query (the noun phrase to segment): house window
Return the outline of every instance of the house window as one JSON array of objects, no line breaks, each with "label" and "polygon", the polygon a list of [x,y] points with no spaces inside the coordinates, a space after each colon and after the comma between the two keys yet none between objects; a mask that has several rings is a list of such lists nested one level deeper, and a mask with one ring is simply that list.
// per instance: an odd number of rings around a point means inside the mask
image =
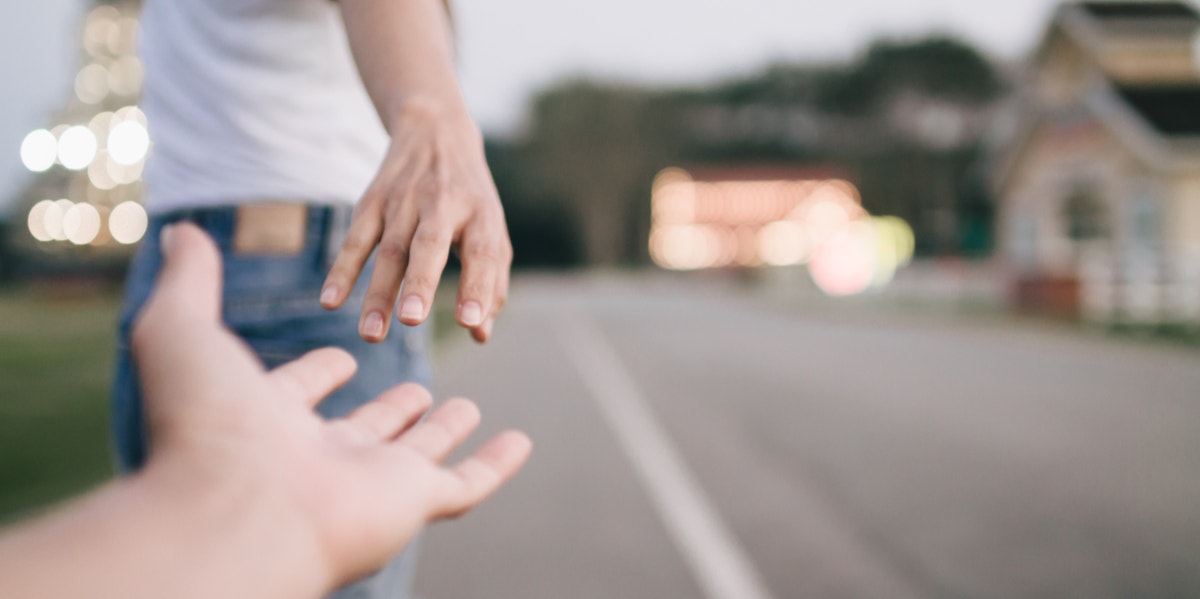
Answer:
[{"label": "house window", "polygon": [[1077,190],[1068,197],[1064,204],[1064,214],[1068,235],[1071,240],[1077,242],[1101,240],[1109,239],[1111,233],[1110,220],[1107,206],[1103,200],[1092,190],[1084,188]]}]

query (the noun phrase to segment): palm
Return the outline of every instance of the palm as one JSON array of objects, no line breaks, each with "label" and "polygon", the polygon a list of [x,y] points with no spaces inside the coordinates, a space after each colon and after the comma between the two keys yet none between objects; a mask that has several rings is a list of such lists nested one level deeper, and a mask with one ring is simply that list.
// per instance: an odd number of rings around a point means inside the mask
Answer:
[{"label": "palm", "polygon": [[428,392],[414,384],[393,388],[340,421],[322,421],[311,408],[352,377],[356,366],[349,354],[339,349],[321,349],[267,372],[244,344],[219,323],[219,261],[209,241],[195,228],[175,232],[176,244],[189,243],[197,247],[167,261],[157,292],[139,319],[133,338],[144,387],[152,437],[152,459],[176,457],[194,466],[198,476],[246,481],[275,498],[275,505],[329,563],[338,578],[366,574],[395,554],[430,520],[465,512],[486,497],[519,467],[529,452],[528,440],[519,433],[503,433],[452,469],[440,464],[477,426],[480,413],[468,400],[450,400],[417,423],[433,402]]}]

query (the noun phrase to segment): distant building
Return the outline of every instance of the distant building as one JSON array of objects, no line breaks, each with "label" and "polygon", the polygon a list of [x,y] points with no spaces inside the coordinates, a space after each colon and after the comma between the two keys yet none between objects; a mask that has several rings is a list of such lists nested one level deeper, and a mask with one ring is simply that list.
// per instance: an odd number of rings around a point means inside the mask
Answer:
[{"label": "distant building", "polygon": [[999,205],[1000,249],[1013,274],[1016,297],[1024,306],[1056,309],[1099,323],[1200,325],[1200,79],[1195,52],[1200,14],[1185,2],[1092,2],[1061,4],[1029,63],[1014,110],[997,130],[997,150],[990,176]]}]

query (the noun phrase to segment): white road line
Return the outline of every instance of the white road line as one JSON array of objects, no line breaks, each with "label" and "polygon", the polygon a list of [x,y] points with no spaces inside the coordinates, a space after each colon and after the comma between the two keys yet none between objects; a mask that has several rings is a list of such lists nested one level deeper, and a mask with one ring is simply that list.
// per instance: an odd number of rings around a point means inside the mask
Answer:
[{"label": "white road line", "polygon": [[595,323],[584,315],[560,318],[558,326],[563,346],[592,394],[645,488],[674,542],[708,599],[771,599],[771,595],[743,549],[724,524],[659,423],[615,352]]}]

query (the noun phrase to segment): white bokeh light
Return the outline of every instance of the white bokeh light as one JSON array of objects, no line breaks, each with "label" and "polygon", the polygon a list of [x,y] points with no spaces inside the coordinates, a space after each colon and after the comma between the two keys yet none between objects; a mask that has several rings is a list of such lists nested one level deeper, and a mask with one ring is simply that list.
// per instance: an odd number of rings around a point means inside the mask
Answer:
[{"label": "white bokeh light", "polygon": [[53,240],[52,236],[48,233],[45,226],[46,218],[46,212],[50,207],[55,205],[55,201],[47,199],[39,202],[32,207],[29,213],[27,222],[30,233],[38,242],[47,242]]},{"label": "white bokeh light", "polygon": [[149,138],[146,128],[139,122],[135,120],[126,120],[116,125],[110,130],[107,143],[108,152],[112,159],[119,164],[128,166],[136,164],[144,159],[149,149]]},{"label": "white bokeh light", "polygon": [[147,126],[147,120],[143,111],[137,105],[129,105],[115,111],[114,118],[118,121],[134,121],[140,123],[143,127]]},{"label": "white bokeh light", "polygon": [[84,245],[93,241],[99,233],[101,225],[101,218],[97,209],[88,203],[76,203],[63,215],[63,233],[67,240],[76,245]]},{"label": "white bokeh light", "polygon": [[28,134],[23,140],[20,151],[22,162],[27,169],[34,172],[43,172],[49,169],[55,163],[58,153],[58,142],[53,133],[45,129],[38,129]]},{"label": "white bokeh light", "polygon": [[47,206],[43,214],[43,229],[47,237],[52,240],[59,241],[66,240],[63,224],[65,214],[74,206],[74,203],[66,199],[61,199],[50,202]]},{"label": "white bokeh light", "polygon": [[73,126],[63,132],[58,142],[58,160],[67,168],[73,170],[81,170],[87,167],[95,157],[98,146],[95,135],[85,126]]},{"label": "white bokeh light", "polygon": [[108,95],[110,91],[110,73],[103,65],[93,63],[86,66],[79,71],[75,79],[75,92],[79,100],[87,104],[96,104],[102,102]]},{"label": "white bokeh light", "polygon": [[144,162],[138,162],[132,165],[123,165],[118,163],[109,156],[106,160],[106,171],[110,178],[118,185],[123,185],[133,183],[140,179],[143,171]]},{"label": "white bokeh light", "polygon": [[105,151],[100,151],[95,159],[88,168],[88,175],[90,183],[97,189],[106,191],[114,188],[118,183],[109,173],[109,164],[111,159]]},{"label": "white bokeh light", "polygon": [[141,63],[137,57],[132,55],[127,55],[114,62],[108,72],[108,87],[114,93],[121,96],[133,96],[142,88],[144,73]]},{"label": "white bokeh light", "polygon": [[759,233],[759,254],[764,263],[774,266],[789,266],[801,264],[807,261],[809,256],[809,248],[806,240],[804,227],[794,221],[776,221],[765,226]]},{"label": "white bokeh light", "polygon": [[146,231],[148,223],[148,217],[143,207],[135,202],[124,202],[114,208],[109,216],[109,230],[114,240],[122,244],[128,245],[140,241]]}]

